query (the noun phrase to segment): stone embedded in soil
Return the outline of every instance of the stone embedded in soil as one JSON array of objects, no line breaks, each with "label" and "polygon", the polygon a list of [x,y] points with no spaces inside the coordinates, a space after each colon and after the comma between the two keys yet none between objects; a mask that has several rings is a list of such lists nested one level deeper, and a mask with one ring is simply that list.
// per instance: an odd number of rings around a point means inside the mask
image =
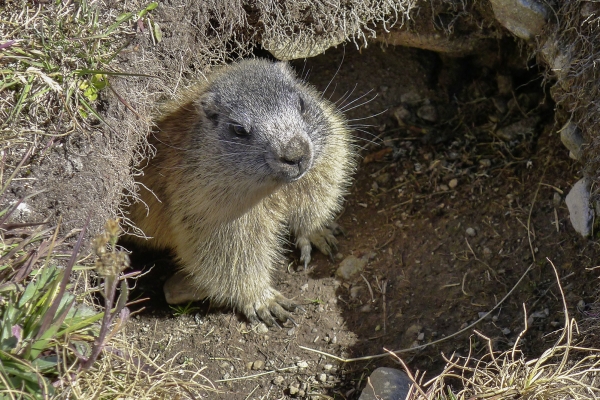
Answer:
[{"label": "stone embedded in soil", "polygon": [[254,361],[252,365],[252,370],[261,370],[263,369],[265,364],[264,361],[260,360],[256,360],[258,361]]},{"label": "stone embedded in soil", "polygon": [[593,211],[590,205],[590,187],[591,181],[587,178],[583,178],[574,185],[566,197],[565,201],[569,211],[571,224],[575,230],[585,238],[591,234],[593,222]]},{"label": "stone embedded in soil", "polygon": [[378,368],[370,375],[369,380],[371,385],[367,385],[361,394],[358,400],[394,399],[406,399],[410,387],[413,383],[407,375],[403,372],[393,368],[382,367]]},{"label": "stone embedded in soil", "polygon": [[289,394],[293,396],[298,395],[299,390],[300,390],[299,388],[294,386],[290,386],[288,390],[289,390]]},{"label": "stone embedded in soil", "polygon": [[273,384],[277,385],[281,385],[284,381],[284,380],[283,376],[279,376],[281,375],[277,376],[273,379]]},{"label": "stone embedded in soil", "polygon": [[456,188],[458,184],[458,180],[455,178],[451,180],[450,180],[448,184],[448,186],[452,189]]},{"label": "stone embedded in soil", "polygon": [[495,17],[503,26],[516,36],[522,39],[528,40],[538,35],[543,33],[545,27],[550,16],[550,9],[544,4],[536,0],[490,0]]},{"label": "stone embedded in soil", "polygon": [[350,297],[353,298],[357,298],[359,294],[359,293],[362,289],[362,286],[353,286],[350,290]]},{"label": "stone embedded in soil", "polygon": [[437,109],[432,105],[424,105],[417,110],[417,113],[418,117],[426,121],[431,122],[435,122],[438,120],[438,116]]},{"label": "stone embedded in soil", "polygon": [[584,139],[581,131],[573,122],[569,122],[564,125],[560,131],[561,140],[564,146],[570,151],[570,155],[576,160],[580,160],[583,152]]},{"label": "stone embedded in soil", "polygon": [[560,205],[562,201],[562,198],[560,194],[556,192],[554,192],[553,197],[553,206],[556,208],[558,208]]},{"label": "stone embedded in soil", "polygon": [[[408,120],[409,122],[412,117],[412,115],[410,111],[402,106],[400,106],[393,110],[393,115],[397,122],[399,126],[406,126],[407,122]],[[387,146],[390,147],[392,146]]]},{"label": "stone embedded in soil", "polygon": [[317,380],[323,383],[325,383],[327,380],[327,375],[325,373],[321,373],[317,375]]},{"label": "stone embedded in soil", "polygon": [[473,237],[477,234],[476,233],[475,229],[474,229],[470,227],[466,229],[466,234],[471,237]]},{"label": "stone embedded in soil", "polygon": [[403,93],[400,98],[401,102],[406,104],[413,105],[420,103],[423,100],[419,93],[415,92],[406,92],[408,93]]},{"label": "stone embedded in soil", "polygon": [[345,280],[349,280],[356,276],[363,270],[367,263],[367,261],[356,257],[351,255],[345,258],[340,264],[336,272],[336,276]]}]

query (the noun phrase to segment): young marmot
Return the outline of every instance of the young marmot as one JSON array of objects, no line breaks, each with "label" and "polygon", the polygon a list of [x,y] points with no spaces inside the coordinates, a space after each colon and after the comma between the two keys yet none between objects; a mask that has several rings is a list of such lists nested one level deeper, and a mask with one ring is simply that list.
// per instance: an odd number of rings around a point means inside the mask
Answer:
[{"label": "young marmot", "polygon": [[342,114],[317,91],[297,78],[288,65],[261,60],[246,60],[219,69],[176,101],[167,105],[150,142],[156,149],[156,156],[149,161],[139,182],[142,189],[141,201],[130,208],[130,217],[150,238],[147,243],[154,247],[174,249],[182,270],[165,284],[166,300],[172,304],[207,298],[240,311],[251,320],[260,319],[270,326],[277,319],[285,321],[297,306],[272,287],[270,275],[274,265],[283,260],[282,249],[288,231],[293,234],[305,265],[310,261],[311,242],[326,253],[335,239],[326,227],[340,209],[343,195],[348,187],[356,163],[351,135]]}]

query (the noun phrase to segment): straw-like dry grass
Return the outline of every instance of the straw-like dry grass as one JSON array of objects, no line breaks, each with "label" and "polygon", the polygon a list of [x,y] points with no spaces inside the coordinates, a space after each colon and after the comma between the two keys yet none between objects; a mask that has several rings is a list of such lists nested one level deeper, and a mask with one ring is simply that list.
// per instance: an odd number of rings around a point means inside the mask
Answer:
[{"label": "straw-like dry grass", "polygon": [[[574,340],[578,331],[577,322],[569,317],[567,306],[556,268],[552,264],[562,296],[565,316],[565,325],[559,333],[559,337],[552,347],[544,351],[540,357],[527,360],[518,349],[518,339],[510,351],[499,353],[493,351],[491,340],[475,330],[475,333],[488,342],[488,351],[484,357],[476,358],[470,354],[465,357],[450,356],[445,358],[447,365],[441,374],[426,382],[419,378],[411,375],[412,380],[418,382],[411,388],[410,400],[454,399],[467,400],[533,399],[545,400],[550,399],[564,399],[583,400],[600,398],[600,349],[580,347],[575,344]],[[410,373],[403,361],[396,355],[389,353]],[[527,314],[524,306],[525,320],[525,329],[518,338],[521,338],[527,329]]]}]

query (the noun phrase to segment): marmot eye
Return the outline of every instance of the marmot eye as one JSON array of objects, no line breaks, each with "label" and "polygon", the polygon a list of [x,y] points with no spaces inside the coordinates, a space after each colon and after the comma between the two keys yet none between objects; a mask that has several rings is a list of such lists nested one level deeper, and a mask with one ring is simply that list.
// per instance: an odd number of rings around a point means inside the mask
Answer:
[{"label": "marmot eye", "polygon": [[233,134],[237,135],[238,136],[248,136],[249,134],[249,132],[241,125],[232,123],[231,125],[230,123],[230,128]]},{"label": "marmot eye", "polygon": [[304,114],[305,110],[306,110],[306,106],[304,101],[302,97],[299,97],[299,107],[300,113]]}]

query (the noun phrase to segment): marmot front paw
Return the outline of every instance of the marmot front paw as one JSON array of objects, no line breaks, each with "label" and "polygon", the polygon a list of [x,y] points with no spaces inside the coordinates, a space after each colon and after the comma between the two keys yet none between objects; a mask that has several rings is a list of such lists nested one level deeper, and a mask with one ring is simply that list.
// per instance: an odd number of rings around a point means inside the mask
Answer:
[{"label": "marmot front paw", "polygon": [[269,288],[264,291],[264,295],[259,300],[243,302],[243,306],[239,311],[243,313],[251,322],[263,321],[267,326],[279,325],[276,321],[285,322],[288,320],[294,321],[289,313],[301,308],[295,303],[288,299],[272,288]]}]

